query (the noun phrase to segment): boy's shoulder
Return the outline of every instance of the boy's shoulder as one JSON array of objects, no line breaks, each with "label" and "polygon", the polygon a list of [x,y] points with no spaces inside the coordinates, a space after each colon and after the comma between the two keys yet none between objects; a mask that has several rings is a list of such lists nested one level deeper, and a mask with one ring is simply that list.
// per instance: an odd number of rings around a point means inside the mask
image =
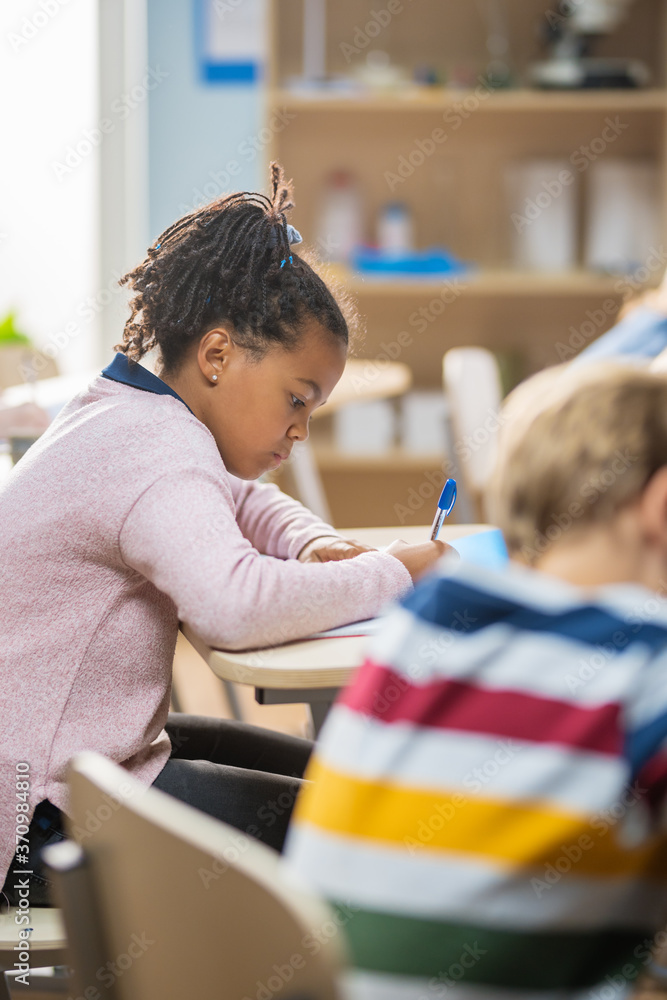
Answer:
[{"label": "boy's shoulder", "polygon": [[641,587],[613,586],[591,595],[536,573],[493,573],[462,565],[458,570],[426,579],[387,619],[383,630],[373,638],[367,659],[334,708],[321,737],[321,752],[335,770],[353,774],[363,765],[362,756],[381,767],[383,778],[397,774],[408,783],[426,785],[436,770],[441,775],[452,759],[462,762],[477,748],[496,747],[498,740],[512,741],[524,751],[520,759],[541,761],[551,754],[556,770],[569,767],[572,760],[609,760],[636,774],[661,751],[667,736],[667,601]]},{"label": "boy's shoulder", "polygon": [[421,583],[401,603],[417,624],[454,631],[460,634],[473,634],[491,626],[505,626],[516,634],[528,631],[584,643],[597,642],[622,631],[629,640],[641,634],[641,642],[657,650],[667,644],[667,584],[662,591],[654,592],[634,583],[614,584],[587,591],[548,574],[513,563],[500,572],[465,563],[449,567],[445,561],[444,568]]},{"label": "boy's shoulder", "polygon": [[[511,692],[564,707],[568,704],[586,706],[636,704],[651,690],[667,693],[667,600],[645,588],[633,585],[615,585],[590,593],[533,570],[515,567],[497,573],[464,563],[453,569],[445,564],[441,572],[420,583],[387,620],[385,628],[372,640],[368,670],[386,671],[390,680],[398,677],[403,699],[425,699],[419,710],[430,711],[427,694],[447,699],[481,690],[491,698],[493,713],[500,704],[499,694]],[[367,675],[361,681],[371,688],[376,682]]]}]

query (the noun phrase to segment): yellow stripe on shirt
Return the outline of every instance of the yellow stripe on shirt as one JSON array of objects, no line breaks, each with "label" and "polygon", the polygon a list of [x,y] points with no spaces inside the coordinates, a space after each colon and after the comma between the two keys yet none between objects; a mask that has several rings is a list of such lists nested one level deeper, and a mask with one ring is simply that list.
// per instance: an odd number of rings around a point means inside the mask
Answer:
[{"label": "yellow stripe on shirt", "polygon": [[[333,833],[391,844],[399,844],[412,851],[419,849],[475,855],[512,867],[537,869],[536,875],[549,864],[560,874],[571,872],[585,876],[606,876],[619,878],[641,874],[667,881],[667,838],[654,838],[638,849],[627,849],[619,843],[620,820],[609,814],[592,816],[553,809],[542,803],[516,805],[510,800],[465,796],[460,793],[402,787],[396,784],[364,780],[335,771],[315,759],[310,765],[306,776],[314,783],[300,794],[293,819]],[[624,815],[640,807],[628,790]]]}]

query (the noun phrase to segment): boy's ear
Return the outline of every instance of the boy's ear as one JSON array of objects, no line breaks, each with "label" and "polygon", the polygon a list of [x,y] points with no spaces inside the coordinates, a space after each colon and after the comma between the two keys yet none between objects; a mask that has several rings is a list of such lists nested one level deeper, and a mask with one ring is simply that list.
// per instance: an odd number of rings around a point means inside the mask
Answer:
[{"label": "boy's ear", "polygon": [[640,514],[642,531],[647,539],[658,545],[667,552],[667,466],[663,466],[654,473],[641,495],[640,504]]}]

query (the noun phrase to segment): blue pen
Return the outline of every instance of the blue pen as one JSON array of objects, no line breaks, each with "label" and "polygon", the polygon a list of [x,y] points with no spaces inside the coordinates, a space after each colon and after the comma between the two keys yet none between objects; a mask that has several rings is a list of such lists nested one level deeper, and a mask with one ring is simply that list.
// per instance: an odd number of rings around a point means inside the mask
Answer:
[{"label": "blue pen", "polygon": [[431,535],[431,541],[437,540],[438,535],[446,517],[450,514],[454,506],[457,495],[457,485],[455,480],[451,479],[446,479],[437,507],[436,515],[433,523]]}]

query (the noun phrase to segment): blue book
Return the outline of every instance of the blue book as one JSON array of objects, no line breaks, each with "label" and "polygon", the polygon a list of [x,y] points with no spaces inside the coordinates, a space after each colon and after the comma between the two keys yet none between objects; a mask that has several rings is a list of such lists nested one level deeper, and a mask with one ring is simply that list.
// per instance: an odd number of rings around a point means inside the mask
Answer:
[{"label": "blue book", "polygon": [[463,562],[469,562],[488,569],[503,569],[509,561],[508,553],[502,533],[499,529],[489,529],[489,530],[448,541],[459,553]]}]

